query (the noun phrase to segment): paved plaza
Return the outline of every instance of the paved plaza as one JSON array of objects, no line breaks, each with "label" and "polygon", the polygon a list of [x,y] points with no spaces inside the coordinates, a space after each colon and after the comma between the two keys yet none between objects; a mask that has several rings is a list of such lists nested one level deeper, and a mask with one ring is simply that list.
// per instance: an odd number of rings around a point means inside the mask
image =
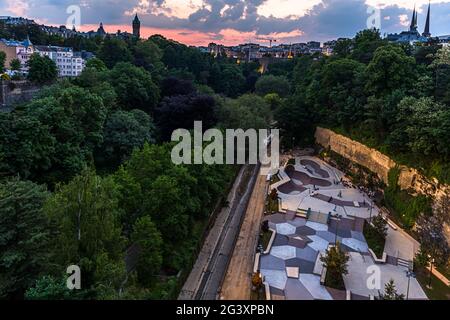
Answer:
[{"label": "paved plaza", "polygon": [[[277,189],[281,203],[282,212],[265,217],[275,234],[269,253],[260,257],[259,268],[269,289],[272,299],[303,300],[346,300],[347,292],[328,288],[320,284],[323,267],[320,259],[330,245],[334,245],[338,240],[342,249],[349,254],[348,275],[344,276],[344,283],[352,299],[367,299],[371,296],[377,296],[379,291],[384,291],[384,286],[390,279],[394,280],[399,292],[406,294],[406,267],[397,264],[397,259],[389,259],[386,263],[376,264],[371,255],[363,233],[364,221],[380,212],[371,202],[368,196],[358,189],[342,183],[343,173],[314,157],[301,157],[296,159],[296,164],[281,168],[278,174],[281,180],[270,187]],[[387,250],[390,255],[398,243],[397,256],[411,257],[413,253],[411,240],[390,227]],[[427,299],[416,279],[411,279],[409,297],[413,299]],[[381,273],[379,289],[368,286],[367,281],[371,275],[370,266],[376,266]]]}]

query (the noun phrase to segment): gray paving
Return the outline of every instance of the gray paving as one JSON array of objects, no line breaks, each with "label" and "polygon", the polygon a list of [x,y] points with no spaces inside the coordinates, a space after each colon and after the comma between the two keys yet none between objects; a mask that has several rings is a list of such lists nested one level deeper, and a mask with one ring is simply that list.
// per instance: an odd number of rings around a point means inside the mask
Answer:
[{"label": "gray paving", "polygon": [[283,272],[286,268],[285,261],[279,258],[275,257],[271,255],[265,255],[267,256],[262,256],[260,262],[260,269],[262,269],[283,270]]},{"label": "gray paving", "polygon": [[[351,229],[360,226],[350,219],[343,219],[339,224],[335,223],[331,225],[316,222],[306,221],[306,219],[297,217],[287,223],[283,216],[277,214],[268,218],[272,227],[284,234],[277,234],[269,254],[261,257],[260,264],[261,271],[266,281],[271,287],[271,293],[279,297],[284,297],[289,300],[300,300],[320,299],[327,300],[343,296],[337,292],[329,293],[320,283],[320,277],[314,274],[314,270],[319,253],[325,252],[330,244],[334,244],[336,237],[336,226],[338,226],[338,239],[341,243],[343,250],[350,252],[367,252],[367,245],[361,232]],[[299,268],[299,279],[288,278],[286,268],[295,267]]]}]

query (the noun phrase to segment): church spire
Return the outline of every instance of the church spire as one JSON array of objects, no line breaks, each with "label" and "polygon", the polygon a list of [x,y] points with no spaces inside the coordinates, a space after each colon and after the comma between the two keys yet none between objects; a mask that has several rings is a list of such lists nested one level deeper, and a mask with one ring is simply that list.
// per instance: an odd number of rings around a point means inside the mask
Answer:
[{"label": "church spire", "polygon": [[431,3],[429,2],[428,10],[427,14],[426,23],[423,35],[425,37],[431,37],[430,28],[430,19]]},{"label": "church spire", "polygon": [[417,14],[415,4],[414,7],[413,14],[410,27],[410,31],[415,31],[417,28]]}]

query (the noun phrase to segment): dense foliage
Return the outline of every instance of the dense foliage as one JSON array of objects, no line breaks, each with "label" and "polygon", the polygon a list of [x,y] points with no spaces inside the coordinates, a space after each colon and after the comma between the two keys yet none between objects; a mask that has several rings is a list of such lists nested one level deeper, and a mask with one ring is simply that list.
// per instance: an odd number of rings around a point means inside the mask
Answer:
[{"label": "dense foliage", "polygon": [[[34,44],[64,45],[94,52],[97,57],[89,61],[83,73],[76,79],[55,81],[55,70],[48,60],[34,56],[30,64],[30,80],[54,84],[44,88],[36,98],[0,116],[0,298],[57,299],[158,299],[175,298],[182,282],[191,267],[212,210],[225,194],[238,168],[221,165],[173,165],[170,156],[172,131],[179,128],[192,129],[194,120],[203,120],[203,128],[267,128],[276,121],[283,134],[283,144],[288,147],[312,142],[314,127],[321,125],[338,130],[445,181],[449,182],[450,73],[449,50],[432,46],[413,48],[389,44],[374,30],[361,31],[353,40],[339,40],[334,56],[307,55],[271,64],[266,74],[261,77],[258,63],[241,63],[225,57],[215,57],[158,35],[142,40],[109,37],[92,39],[77,37],[65,39],[45,34],[34,26],[8,26],[0,24],[0,38],[25,39],[28,34]],[[416,218],[430,206],[427,199],[411,197],[396,187],[397,177],[393,171],[390,185],[386,190],[386,204],[403,215],[401,219],[406,226],[412,226]],[[327,263],[331,277],[340,280],[333,285],[340,288],[348,257],[338,249],[331,250]],[[82,266],[83,290],[73,293],[65,289],[66,268],[72,264]]]},{"label": "dense foliage", "polygon": [[[78,78],[55,81],[56,68],[51,60],[34,55],[30,62],[30,80],[47,84],[32,101],[15,107],[12,112],[0,112],[0,298],[53,299],[157,299],[176,298],[181,285],[190,270],[212,211],[225,195],[238,167],[222,165],[173,165],[170,155],[173,146],[170,141],[172,131],[179,128],[192,129],[195,120],[203,121],[203,128],[266,128],[272,120],[270,106],[264,98],[254,94],[256,66],[241,66],[225,58],[213,59],[210,55],[155,35],[150,40],[124,41],[116,38],[94,39],[76,42],[78,49],[93,49],[98,57],[89,60],[83,73]],[[82,290],[70,291],[65,287],[66,270],[69,265],[79,265],[82,271]],[[75,40],[50,38],[36,30],[29,35],[35,44],[48,43],[63,45]],[[21,37],[17,31],[12,37]]]},{"label": "dense foliage", "polygon": [[392,44],[381,38],[377,30],[366,30],[359,33],[353,40],[340,40],[332,57],[303,56],[298,60],[293,73],[295,92],[277,112],[277,119],[284,132],[284,143],[288,146],[294,144],[311,143],[313,131],[316,125],[328,127],[378,149],[388,154],[400,163],[421,169],[426,175],[436,177],[442,182],[450,182],[449,152],[450,84],[450,48],[442,48],[438,45],[408,46]]}]

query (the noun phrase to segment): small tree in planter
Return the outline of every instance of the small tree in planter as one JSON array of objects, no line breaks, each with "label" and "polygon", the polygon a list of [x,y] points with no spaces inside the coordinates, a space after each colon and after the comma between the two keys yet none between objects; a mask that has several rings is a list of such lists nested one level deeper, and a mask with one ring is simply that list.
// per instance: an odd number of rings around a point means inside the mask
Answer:
[{"label": "small tree in planter", "polygon": [[369,246],[373,251],[378,258],[382,257],[385,245],[387,234],[387,221],[380,215],[376,215],[372,220],[372,224],[366,222],[364,226],[364,235]]},{"label": "small tree in planter", "polygon": [[278,210],[278,193],[276,189],[272,189],[272,190],[269,196],[268,206],[268,210],[270,213],[277,212]]},{"label": "small tree in planter", "polygon": [[326,255],[321,257],[320,259],[327,271],[325,282],[325,285],[329,287],[341,290],[345,290],[345,287],[342,276],[348,274],[347,264],[349,260],[348,254],[343,251],[340,246],[340,242],[337,242],[336,245],[326,250]]},{"label": "small tree in planter", "polygon": [[269,222],[270,221],[267,220],[263,221],[262,226],[262,230],[264,233],[269,232]]},{"label": "small tree in planter", "polygon": [[276,189],[272,189],[271,194],[270,192],[270,196],[269,196],[272,201],[277,201],[278,199],[278,193]]},{"label": "small tree in planter", "polygon": [[252,287],[253,291],[258,291],[262,288],[263,284],[262,276],[260,272],[257,272],[253,274],[252,279]]},{"label": "small tree in planter", "polygon": [[388,228],[387,225],[387,220],[384,219],[381,214],[379,214],[372,219],[372,223],[374,228],[377,233],[385,239],[386,239],[387,235]]},{"label": "small tree in planter", "polygon": [[383,294],[379,293],[379,300],[404,300],[405,298],[406,297],[402,294],[398,294],[393,278],[385,285],[385,290]]}]

